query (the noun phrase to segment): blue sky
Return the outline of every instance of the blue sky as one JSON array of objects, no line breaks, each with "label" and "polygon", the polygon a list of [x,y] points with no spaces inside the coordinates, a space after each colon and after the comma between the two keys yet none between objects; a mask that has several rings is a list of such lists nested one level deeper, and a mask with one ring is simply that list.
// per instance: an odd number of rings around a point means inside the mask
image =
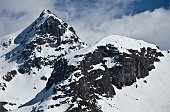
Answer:
[{"label": "blue sky", "polygon": [[168,29],[170,29],[170,0],[43,0],[45,1],[39,0],[0,0],[0,36],[6,35],[13,32],[26,28],[30,24],[37,18],[43,9],[49,9],[59,17],[74,27],[78,34],[80,38],[90,45],[99,40],[103,38],[112,34],[116,34],[138,39],[142,39],[151,43],[157,44],[163,49],[170,49],[170,33]]},{"label": "blue sky", "polygon": [[[126,11],[126,15],[133,15],[144,12],[148,10],[153,11],[156,9],[161,8],[169,9],[170,4],[170,0],[125,0],[125,1],[129,1],[129,4],[127,5],[128,9]],[[65,6],[69,5],[71,2],[71,4],[73,3],[77,11],[81,11],[80,12],[86,9],[87,8],[97,7],[96,3],[101,5],[102,1],[100,0],[58,0],[58,2],[56,2],[56,9],[63,10],[65,9]],[[127,2],[125,2],[125,5],[122,1],[124,0],[120,0],[120,1],[120,2],[112,2],[114,0],[104,0],[105,4],[107,4],[109,10],[110,9],[111,9],[115,7],[123,8],[124,4],[125,6]],[[116,0],[114,1],[119,1],[119,0]]]},{"label": "blue sky", "polygon": [[133,13],[135,14],[143,12],[148,10],[153,11],[156,9],[163,7],[163,8],[168,9],[169,9],[170,1],[170,0],[139,0],[135,2],[134,2],[132,6],[134,8],[132,8],[134,12]]}]

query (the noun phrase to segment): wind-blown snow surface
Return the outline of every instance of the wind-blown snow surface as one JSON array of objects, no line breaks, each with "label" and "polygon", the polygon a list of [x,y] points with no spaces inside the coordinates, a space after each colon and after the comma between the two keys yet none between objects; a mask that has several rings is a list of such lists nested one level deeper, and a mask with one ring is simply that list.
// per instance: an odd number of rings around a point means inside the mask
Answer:
[{"label": "wind-blown snow surface", "polygon": [[[101,99],[97,99],[97,104],[103,112],[169,112],[170,110],[170,72],[170,54],[166,51],[162,51],[158,49],[155,45],[147,43],[141,40],[137,40],[117,35],[111,35],[96,43],[93,46],[87,47],[79,41],[81,43],[74,42],[71,44],[65,43],[58,46],[58,47],[62,47],[61,51],[55,51],[55,46],[50,46],[46,47],[47,43],[39,46],[42,48],[41,52],[35,51],[35,57],[39,57],[42,56],[48,58],[48,54],[57,56],[64,53],[66,55],[62,57],[68,60],[68,64],[76,66],[80,61],[84,59],[84,56],[82,56],[75,58],[75,56],[87,54],[96,50],[100,46],[105,46],[108,44],[114,45],[120,53],[129,53],[128,49],[139,50],[144,47],[150,47],[157,50],[162,52],[164,56],[159,58],[161,62],[154,62],[155,67],[156,68],[149,72],[149,76],[142,79],[137,80],[137,82],[130,86],[123,87],[122,89],[115,89],[116,93],[113,98],[108,98],[98,95]],[[18,72],[9,82],[2,78],[12,70],[17,70],[22,63],[18,63],[16,59],[12,60],[6,58],[6,54],[12,51],[19,46],[20,50],[24,49],[23,45],[20,45],[22,41],[25,41],[25,45],[35,39],[35,36],[37,36],[36,31],[32,30],[27,36],[24,32],[19,31],[10,35],[0,38],[0,88],[0,102],[9,102],[3,107],[14,112],[31,112],[36,107],[40,108],[46,112],[64,112],[70,105],[66,103],[56,107],[47,109],[49,105],[54,104],[60,103],[66,99],[72,99],[69,97],[60,98],[60,100],[52,100],[53,96],[52,92],[52,88],[57,85],[53,85],[47,92],[45,88],[47,81],[41,80],[42,76],[49,78],[53,70],[53,67],[49,65],[43,66],[39,69],[33,67],[30,73],[25,73],[23,74]],[[64,22],[51,13],[49,14],[47,10],[43,10],[43,19],[40,19],[36,27],[37,28],[47,20],[50,17],[56,18],[62,25]],[[65,33],[60,37],[63,41],[68,40],[72,37],[70,36],[78,37],[73,32],[69,30],[69,26],[68,26]],[[113,60],[115,60],[110,58],[105,58],[107,67],[111,69],[115,64]],[[105,71],[105,69],[100,62],[99,64],[93,65],[92,64],[93,68],[88,71],[100,69]],[[80,50],[76,48],[69,51],[69,49],[67,49],[72,46],[79,46],[82,48]],[[67,79],[59,84],[62,85],[69,83]],[[56,92],[58,95],[63,94],[61,91]],[[79,78],[73,77],[74,80],[79,80],[81,76]],[[99,80],[103,77],[101,76],[95,80]],[[16,38],[20,33],[21,38]],[[46,38],[51,38],[48,33]],[[74,72],[81,72],[79,69]],[[31,28],[32,24],[26,31]],[[80,98],[76,100],[81,100]],[[1,103],[0,106],[1,109]]]}]

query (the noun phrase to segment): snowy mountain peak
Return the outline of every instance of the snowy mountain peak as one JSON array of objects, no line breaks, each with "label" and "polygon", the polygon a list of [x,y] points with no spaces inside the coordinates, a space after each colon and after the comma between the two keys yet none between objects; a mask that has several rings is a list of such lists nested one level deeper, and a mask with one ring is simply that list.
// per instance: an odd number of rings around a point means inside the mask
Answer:
[{"label": "snowy mountain peak", "polygon": [[70,26],[62,20],[48,10],[46,8],[35,21],[25,29],[22,33],[18,35],[16,39],[14,41],[15,44],[17,44],[29,41],[31,39],[37,34],[39,35],[41,33],[42,35],[42,33],[56,36],[60,36],[69,28],[67,27],[72,27]]},{"label": "snowy mountain peak", "polygon": [[65,22],[59,18],[53,13],[49,10],[48,9],[44,9],[41,13],[38,19],[43,23],[45,20],[51,18],[59,20],[61,22]]},{"label": "snowy mountain peak", "polygon": [[[32,24],[27,27],[24,31],[4,37],[0,41],[1,42],[0,49],[0,63],[1,61],[0,68],[0,95],[2,99],[9,97],[9,99],[5,102],[19,102],[15,104],[18,108],[22,102],[26,102],[26,99],[30,99],[34,96],[44,88],[51,73],[53,69],[55,62],[60,58],[67,54],[80,49],[87,47],[85,43],[81,41],[72,27],[62,20],[58,18],[47,10],[44,10],[42,13],[43,15],[37,18]],[[11,93],[17,94],[19,96],[14,98]],[[24,95],[20,90],[27,91]],[[15,85],[16,89],[12,89],[12,85]],[[0,100],[0,112],[1,110],[1,98]],[[15,107],[13,106],[8,108],[11,109]]]},{"label": "snowy mountain peak", "polygon": [[51,11],[47,9],[44,9],[40,15],[41,16],[43,16],[45,14],[51,14]]},{"label": "snowy mountain peak", "polygon": [[[20,65],[19,72],[23,74],[23,73],[27,73],[30,72],[31,68],[37,67],[40,69],[42,64],[44,66],[48,65],[53,66],[54,63],[56,59],[73,51],[86,47],[85,43],[81,41],[81,40],[76,34],[73,28],[63,21],[55,16],[54,14],[51,14],[51,12],[47,10],[45,10],[41,13],[44,14],[43,16],[38,18],[27,28],[20,34],[14,39],[14,44],[20,44],[20,46],[18,46],[18,49],[14,50],[8,54],[7,55],[8,59],[12,57],[8,57],[10,56],[16,52],[19,52],[13,58],[12,56],[13,59],[18,60],[19,60],[24,63],[23,65]],[[31,62],[32,63],[36,58],[36,64],[38,60],[38,66],[26,64]]]}]

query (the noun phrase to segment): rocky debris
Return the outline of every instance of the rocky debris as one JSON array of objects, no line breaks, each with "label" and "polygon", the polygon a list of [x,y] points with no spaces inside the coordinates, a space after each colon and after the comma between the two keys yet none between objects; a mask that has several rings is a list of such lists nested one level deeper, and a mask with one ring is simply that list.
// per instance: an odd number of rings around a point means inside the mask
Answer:
[{"label": "rocky debris", "polygon": [[4,108],[4,105],[8,103],[6,102],[0,102],[0,112],[4,112],[8,111],[8,110]]},{"label": "rocky debris", "polygon": [[7,48],[11,45],[11,41],[12,41],[10,38],[9,40],[2,43],[1,42],[2,48],[3,49]]},{"label": "rocky debris", "polygon": [[147,83],[147,81],[145,80],[142,82]]},{"label": "rocky debris", "polygon": [[15,70],[11,70],[11,71],[7,73],[7,74],[2,77],[4,80],[8,82],[12,80],[14,76],[15,77],[17,75],[17,71]]},{"label": "rocky debris", "polygon": [[6,42],[2,43],[2,46],[7,48],[10,44],[12,42],[10,41],[8,42]]},{"label": "rocky debris", "polygon": [[4,102],[0,101],[0,112],[5,112],[9,111],[5,108],[4,107],[5,105],[9,105],[12,106],[17,104],[9,102]]},{"label": "rocky debris", "polygon": [[40,31],[38,33],[42,35],[43,34],[48,34],[58,37],[62,36],[66,31],[66,27],[62,24],[61,23],[58,19],[55,19],[55,18],[51,16],[51,17],[48,18],[40,27]]},{"label": "rocky debris", "polygon": [[50,88],[54,82],[55,84],[59,83],[64,80],[68,78],[71,72],[75,71],[77,68],[75,66],[69,65],[67,64],[67,60],[62,58],[58,60],[57,60],[54,67],[55,69],[52,73],[49,79],[48,80],[47,85],[46,83],[46,88],[47,90],[50,89]]},{"label": "rocky debris", "polygon": [[44,81],[48,80],[47,79],[47,77],[46,76],[42,76],[40,79]]},{"label": "rocky debris", "polygon": [[40,15],[40,17],[41,17],[46,14],[51,14],[51,11],[47,9],[44,9]]},{"label": "rocky debris", "polygon": [[0,83],[0,89],[4,91],[6,90],[4,89],[8,87],[7,86],[5,83]]}]

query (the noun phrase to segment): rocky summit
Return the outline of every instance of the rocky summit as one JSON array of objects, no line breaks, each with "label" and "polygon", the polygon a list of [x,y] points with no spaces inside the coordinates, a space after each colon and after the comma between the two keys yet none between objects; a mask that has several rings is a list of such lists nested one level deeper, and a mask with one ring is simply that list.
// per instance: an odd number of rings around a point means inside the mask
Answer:
[{"label": "rocky summit", "polygon": [[141,112],[145,111],[147,112],[151,111],[158,112],[168,112],[169,108],[170,95],[169,94],[170,90],[168,88],[170,85],[169,81],[170,77],[169,73],[170,67],[170,56],[169,52],[160,50],[158,46],[146,42],[141,40],[137,40],[122,36],[114,35],[109,36],[97,42],[91,46],[88,46],[78,37],[74,28],[59,18],[49,10],[45,9],[33,23],[24,30],[0,38],[0,112],[12,111],[13,112],[126,112]]}]

